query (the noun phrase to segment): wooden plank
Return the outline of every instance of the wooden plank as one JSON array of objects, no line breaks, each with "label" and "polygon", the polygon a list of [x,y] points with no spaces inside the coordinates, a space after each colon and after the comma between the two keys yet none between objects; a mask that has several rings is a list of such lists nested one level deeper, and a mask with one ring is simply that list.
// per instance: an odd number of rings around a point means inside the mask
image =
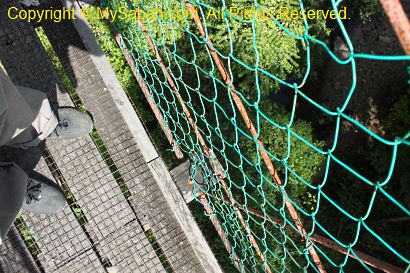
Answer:
[{"label": "wooden plank", "polygon": [[104,268],[100,266],[101,264],[95,254],[92,250],[88,250],[88,251],[80,255],[74,259],[62,265],[58,268],[54,270],[48,272],[57,273],[105,273],[107,272]]},{"label": "wooden plank", "polygon": [[[63,265],[75,259],[81,255],[82,259],[82,263],[85,267],[98,272],[103,272],[104,268],[95,253],[91,250],[92,246],[83,229],[68,205],[64,209],[53,215],[37,215],[27,212],[23,212],[22,216],[30,231],[41,251],[41,253],[38,257],[47,272],[55,272]],[[45,161],[42,157],[36,169],[36,170],[48,178],[54,180]],[[88,253],[90,256],[84,256],[84,253]]]},{"label": "wooden plank", "polygon": [[16,227],[12,225],[12,227],[2,244],[0,244],[0,272],[10,273],[14,272],[25,273],[39,273],[41,272],[38,266],[35,262],[28,249],[24,243],[22,238],[18,232]]},{"label": "wooden plank", "polygon": [[[156,255],[152,250],[152,247],[146,239],[145,233],[141,230],[138,221],[133,221],[122,229],[115,233],[111,234],[102,241],[103,244],[111,245],[111,252],[106,255],[115,266],[112,267],[116,272],[127,273],[135,273],[139,272],[144,273],[149,272],[151,273],[164,272],[164,268]],[[139,233],[135,232],[139,230]]]}]

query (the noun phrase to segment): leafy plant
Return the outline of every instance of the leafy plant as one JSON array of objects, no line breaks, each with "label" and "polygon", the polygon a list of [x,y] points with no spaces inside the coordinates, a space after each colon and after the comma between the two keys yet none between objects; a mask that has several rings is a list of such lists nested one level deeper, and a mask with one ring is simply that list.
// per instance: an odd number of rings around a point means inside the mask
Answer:
[{"label": "leafy plant", "polygon": [[353,15],[350,17],[355,16],[359,16],[362,22],[365,23],[369,21],[371,21],[371,17],[376,14],[380,13],[381,9],[380,1],[378,0],[364,0],[358,1],[348,0],[343,2],[344,5],[348,7],[346,8],[351,11]]}]

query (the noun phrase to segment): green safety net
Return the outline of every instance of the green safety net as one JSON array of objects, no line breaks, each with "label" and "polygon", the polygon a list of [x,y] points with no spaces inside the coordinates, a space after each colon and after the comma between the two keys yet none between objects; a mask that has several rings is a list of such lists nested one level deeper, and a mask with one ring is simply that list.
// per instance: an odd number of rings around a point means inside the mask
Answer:
[{"label": "green safety net", "polygon": [[[408,152],[410,131],[400,135],[378,135],[356,119],[346,110],[357,89],[357,63],[365,58],[377,65],[392,61],[409,61],[410,56],[389,56],[357,53],[344,26],[342,1],[331,1],[328,5],[340,15],[333,23],[341,31],[346,48],[343,56],[332,50],[325,40],[329,32],[324,19],[310,20],[300,11],[317,8],[315,2],[301,1],[189,1],[194,7],[212,44],[201,35],[190,14],[184,1],[168,0],[152,0],[130,1],[101,1],[100,7],[109,9],[110,20],[121,35],[123,49],[128,49],[135,62],[137,72],[149,88],[151,98],[159,108],[179,147],[191,161],[191,176],[196,189],[204,193],[214,216],[219,220],[230,244],[230,258],[238,262],[240,271],[263,272],[268,271],[251,240],[253,236],[271,272],[284,272],[319,271],[308,249],[314,247],[327,272],[345,272],[378,271],[363,260],[362,252],[405,270],[410,263],[408,249],[394,236],[404,236],[406,228],[401,227],[395,235],[388,228],[377,223],[377,217],[384,217],[387,206],[390,213],[399,217],[409,217],[408,196],[402,195],[394,177],[398,160],[407,160],[401,153]],[[343,123],[348,123],[355,128],[355,133],[372,139],[385,154],[380,176],[372,176],[344,160],[338,152],[342,137],[340,131]],[[316,81],[312,66],[319,65],[317,58],[325,58],[324,53],[339,65],[351,71],[348,91],[340,93],[339,106],[332,108],[317,100],[308,90],[308,83]],[[317,139],[312,132],[312,125],[302,119],[304,114],[315,111],[333,140],[327,143]],[[256,137],[250,133],[233,98],[233,93],[240,97],[256,129]],[[279,186],[272,178],[262,158],[258,140],[264,144],[264,150],[270,158],[283,184]],[[301,235],[285,204],[285,200],[290,201],[296,209],[307,233]],[[221,60],[236,88],[227,85],[211,55],[212,48]],[[207,155],[176,93],[181,96],[199,132],[203,137],[212,155]],[[260,11],[267,10],[277,15],[281,8],[298,11],[301,18],[276,18]],[[175,86],[174,91],[150,45],[151,40]],[[327,247],[314,239],[317,234],[333,243],[340,251]],[[146,30],[131,16],[139,13]],[[226,182],[227,189],[222,188],[221,179]],[[230,201],[227,193],[231,194],[235,204]],[[243,224],[239,218],[239,212],[243,217]],[[232,5],[239,8],[230,11]],[[359,148],[353,145],[352,151]]]}]

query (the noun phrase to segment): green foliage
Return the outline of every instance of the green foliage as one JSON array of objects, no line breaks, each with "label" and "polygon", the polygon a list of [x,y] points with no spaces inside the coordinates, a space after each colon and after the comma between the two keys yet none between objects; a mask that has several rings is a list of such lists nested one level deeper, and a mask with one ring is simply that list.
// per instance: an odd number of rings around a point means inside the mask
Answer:
[{"label": "green foliage", "polygon": [[35,257],[41,254],[40,248],[38,246],[35,240],[23,219],[19,214],[15,219],[15,223],[27,247],[31,254]]},{"label": "green foliage", "polygon": [[[254,209],[281,219],[291,220],[288,213],[282,211],[284,194],[277,187],[261,161],[258,142],[247,134],[247,126],[241,121],[229,93],[220,76],[193,22],[187,18],[180,19],[157,17],[142,19],[147,28],[146,32],[135,22],[116,22],[143,76],[153,90],[153,96],[173,130],[176,138],[193,160],[210,161],[201,149],[195,134],[183,124],[186,120],[164,74],[146,39],[147,34],[153,41],[167,70],[175,80],[179,94],[186,103],[202,133],[228,172],[226,180],[236,202],[245,209],[246,221],[272,266],[280,270],[298,271],[309,266],[303,254],[307,249],[300,238],[263,219],[253,218],[247,210]],[[282,27],[272,20],[248,20],[229,16],[225,19],[201,18],[217,52],[228,69],[237,91],[244,97],[253,123],[257,126],[258,140],[264,143],[264,148],[274,160],[276,169],[285,182],[288,196],[300,209],[307,213],[314,211],[318,202],[316,194],[309,186],[317,186],[316,177],[325,158],[312,148],[322,149],[325,143],[315,140],[311,124],[300,119],[292,120],[291,113],[269,101],[269,95],[279,89],[279,83],[272,75],[290,83],[303,77],[308,61],[304,55],[307,46],[304,40],[295,39],[294,35],[302,35],[306,29],[303,20],[281,20]],[[334,160],[329,170],[337,169],[325,186],[330,185],[321,192],[329,197],[321,203],[325,216],[324,222],[309,216],[311,223],[325,223],[332,226],[334,219],[323,202],[331,202],[340,214],[341,208],[355,217],[362,218],[367,210],[372,211],[365,224],[375,219],[385,219],[389,217],[401,217],[401,211],[385,209],[392,203],[379,192],[374,207],[369,207],[369,201],[375,188],[366,184],[345,167],[338,166]],[[229,240],[233,242],[247,269],[262,271],[263,266],[254,251],[246,229],[239,225],[234,206],[225,204],[221,199],[225,197],[220,185],[208,178],[207,193],[217,215],[222,220]],[[144,109],[142,93],[136,93],[137,85],[106,25],[98,21],[92,21],[93,28],[124,87],[138,105],[136,109]],[[395,172],[384,189],[399,203],[409,207],[409,193],[408,182],[410,178],[409,149],[402,143],[399,147]],[[384,123],[387,138],[403,137],[410,126],[410,101],[407,94],[395,104]],[[361,151],[365,158],[361,164],[369,165],[376,182],[383,181],[388,174],[393,146],[381,145],[370,151]],[[345,237],[362,236],[360,242],[379,256],[385,248],[368,233],[360,234],[353,216],[342,215],[340,221]],[[160,9],[168,11],[186,8],[181,1],[149,0],[132,2],[145,10]],[[381,7],[377,0],[366,0],[359,3],[346,3],[365,22]],[[308,21],[310,35],[321,40],[326,39],[330,32],[324,19]],[[224,265],[228,256],[217,236],[211,232],[204,232],[217,256]],[[258,3],[266,8],[277,9],[283,5],[299,10],[299,1],[293,0],[284,2],[263,0]],[[396,233],[389,232],[384,238],[395,248],[405,249],[408,240],[393,236],[403,231],[401,225]],[[225,4],[243,9],[250,9],[255,5],[253,1],[232,0]],[[125,1],[110,1],[107,5],[114,9],[128,7]],[[202,11],[206,14],[210,9],[205,5],[218,6],[214,1],[203,1]],[[385,234],[385,223],[373,227],[377,233]],[[307,1],[304,8],[319,7],[317,2]],[[313,45],[310,59],[320,59]],[[262,73],[255,69],[262,69],[270,74]],[[209,168],[205,162],[195,162]],[[146,234],[150,241],[154,234]],[[148,114],[146,119],[152,120],[152,115]],[[219,136],[217,130],[224,131]]]},{"label": "green foliage", "polygon": [[[254,20],[254,24],[240,16],[229,13],[231,7],[241,10],[254,8],[254,1],[233,0],[226,3],[225,19],[209,15],[211,9],[197,7],[197,13],[203,20],[209,36],[218,51],[225,56],[231,55],[251,68],[258,67],[283,80],[290,76],[296,79],[301,78],[306,71],[305,58],[306,43],[302,40],[298,40],[291,36],[272,20]],[[142,11],[161,10],[165,13],[154,16],[143,16],[141,20],[145,25],[150,37],[155,42],[157,49],[166,56],[175,51],[188,61],[194,58],[196,63],[205,70],[210,69],[208,52],[201,50],[195,50],[195,55],[192,55],[192,50],[183,31],[193,32],[200,40],[199,35],[186,7],[177,1],[155,0],[149,0],[135,3],[135,7],[140,7]],[[244,69],[242,65],[232,62],[231,73],[237,86],[246,96],[255,98],[258,91],[265,95],[269,94],[278,87],[278,83],[269,77],[261,76],[259,80],[259,91],[254,87],[255,73]],[[146,54],[153,56],[148,44],[137,22],[117,19],[116,25],[136,51],[136,54]],[[326,20],[319,18],[309,21],[309,34],[315,38],[324,39],[330,34],[330,30],[326,26]],[[283,2],[266,0],[259,3],[264,9],[279,10],[282,6],[291,9],[300,10],[299,1],[295,0]],[[282,17],[280,23],[295,35],[301,36],[305,30],[303,19],[294,20],[290,18]],[[114,10],[130,7],[122,1],[112,1],[109,5],[103,4],[103,8],[108,7]],[[202,1],[203,5],[220,8],[222,14],[222,3],[211,1]],[[309,2],[305,5],[305,9],[318,6],[316,2]],[[180,10],[185,16],[180,17],[176,16],[176,10]],[[316,55],[316,47],[313,45],[311,54]],[[165,16],[170,13],[174,16]],[[139,30],[132,33],[133,29]],[[172,69],[176,69],[172,63]]]},{"label": "green foliage", "polygon": [[393,138],[399,136],[403,136],[408,132],[408,128],[410,128],[410,94],[406,94],[401,96],[393,106],[387,119],[386,119],[384,128],[389,138]]},{"label": "green foliage", "polygon": [[[285,79],[291,76],[296,79],[302,77],[305,72],[305,59],[303,56],[306,49],[305,43],[292,37],[272,20],[260,19],[255,15],[256,20],[247,20],[242,17],[237,17],[228,13],[226,23],[219,19],[215,19],[209,18],[207,24],[208,32],[217,49],[225,56],[230,54],[251,68],[259,67],[281,79]],[[247,95],[255,98],[259,90],[262,95],[270,94],[274,89],[278,88],[278,83],[269,77],[262,76],[259,80],[260,90],[255,89],[255,74],[244,69],[243,65],[238,65],[233,61],[232,74],[235,78],[235,82],[238,88]],[[283,27],[295,35],[301,36],[305,30],[303,19],[291,19],[284,16],[279,20]],[[258,3],[267,10],[278,10],[283,7],[295,10],[300,10],[299,1],[295,0],[282,2],[265,0]],[[326,27],[325,20],[319,18],[311,22],[309,33],[313,36],[319,38],[324,38],[330,33]],[[228,2],[229,7],[236,7],[247,10],[254,8],[254,1],[233,0]],[[309,3],[305,8],[312,7]],[[203,1],[208,5],[210,1]]]},{"label": "green foliage", "polygon": [[360,18],[364,23],[370,21],[372,16],[376,14],[381,13],[380,12],[382,8],[379,0],[360,0],[362,1],[346,0],[344,4],[346,5],[348,9],[352,11],[354,14],[359,16]]},{"label": "green foliage", "polygon": [[[394,196],[409,207],[410,205],[410,200],[407,198],[410,194],[410,189],[407,184],[410,180],[410,155],[410,147],[401,144],[398,149],[394,175],[387,189],[394,191]],[[388,116],[382,123],[386,132],[386,136],[393,141],[397,137],[403,137],[410,132],[408,130],[410,127],[410,95],[406,94],[400,97],[392,107]],[[389,170],[392,153],[392,149],[386,146],[379,146],[371,152],[370,155],[371,163],[381,182],[384,180]]]},{"label": "green foliage", "polygon": [[[290,113],[266,99],[278,87],[278,83],[270,77],[260,75],[258,90],[255,85],[255,73],[248,69],[244,69],[243,64],[251,68],[258,67],[284,80],[289,77],[299,79],[304,75],[306,67],[304,53],[306,47],[305,43],[292,37],[272,21],[255,21],[254,26],[251,22],[229,17],[226,21],[209,17],[204,20],[209,35],[220,54],[241,60],[241,66],[236,62],[224,62],[233,78],[236,87],[252,102],[260,93],[263,101],[260,106],[264,113],[269,113],[269,118],[284,126],[290,121]],[[222,80],[212,63],[208,51],[195,39],[183,33],[188,30],[201,40],[200,36],[192,20],[167,21],[163,17],[143,20],[149,34],[169,71],[178,79],[182,78],[181,85],[194,86],[199,85],[197,92],[186,93],[180,90],[181,96],[190,106],[194,113],[204,112],[207,120],[215,120],[215,115],[211,104],[207,103],[203,96],[212,97],[212,92],[218,95],[218,101],[223,109],[230,114],[231,101],[225,94],[226,90],[221,84],[215,87],[211,79],[215,77]],[[308,190],[306,183],[314,184],[313,179],[323,161],[320,155],[294,136],[289,139],[286,130],[279,129],[262,117],[260,123],[260,139],[264,142],[266,150],[280,159],[286,158],[289,140],[291,152],[286,166],[301,177],[305,184],[288,171],[288,183],[287,190],[290,197],[309,213],[316,206],[316,195]],[[170,102],[176,100],[168,90],[163,91],[161,68],[151,60],[155,58],[141,29],[136,22],[117,21],[116,25],[123,35],[128,47],[132,49],[137,63],[145,73],[154,68],[157,73],[149,76],[148,83],[153,79],[158,94],[155,98],[158,105],[167,107]],[[244,164],[242,169],[230,168],[230,181],[238,185],[247,179],[254,182],[259,175],[255,142],[249,139],[235,140],[235,135],[230,132],[236,131],[236,126],[224,119],[217,122],[223,132],[223,138],[231,143],[237,143],[242,153],[252,164]],[[267,170],[260,170],[268,181],[263,182],[264,195],[248,184],[246,191],[255,200],[247,207],[260,210],[265,197],[270,206],[281,206],[283,201],[280,193],[274,185]],[[301,120],[295,120],[291,128],[302,137],[320,148],[323,144],[314,140],[311,124]],[[176,1],[153,0],[140,2],[136,6],[146,10],[158,8],[165,10],[185,8]],[[326,37],[329,33],[323,20],[311,21],[310,35],[320,38]],[[306,30],[302,20],[289,20],[281,23],[296,35],[300,35]],[[172,102],[173,109],[163,108],[165,117],[178,121],[178,126],[182,126],[178,111],[179,107]],[[246,196],[239,186],[232,186],[239,203],[246,204]],[[247,9],[253,6],[252,1],[231,1],[229,5]],[[283,248],[269,240],[269,246],[278,258],[285,253]],[[222,244],[211,244],[219,259],[227,256]],[[237,151],[231,150],[226,152],[229,159],[237,165],[242,160],[237,157]],[[240,255],[248,255],[247,251],[253,247],[243,239]],[[268,8],[277,8],[283,3],[265,1],[261,4]],[[286,171],[284,165],[277,160],[276,166],[282,178]],[[224,145],[219,138],[213,136],[209,138],[215,147]],[[123,2],[114,1],[108,3],[112,9],[123,7]],[[285,3],[295,9],[299,8],[298,0]],[[259,236],[264,232],[258,225],[252,228]],[[261,266],[255,258],[250,265],[261,270]],[[279,265],[282,263],[271,255],[271,263]],[[192,68],[191,62],[195,64],[202,72]],[[252,120],[256,124],[256,114],[252,112]],[[205,17],[209,10],[203,7]],[[198,126],[203,129],[201,122],[198,118]],[[203,2],[214,6],[218,3]],[[191,139],[197,138],[191,133]],[[187,143],[185,136],[183,143]],[[195,144],[191,143],[193,150]]]},{"label": "green foliage", "polygon": [[[291,198],[300,204],[299,205],[309,212],[314,210],[316,201],[316,196],[309,191],[305,183],[314,184],[313,180],[324,160],[322,156],[291,134],[289,139],[290,143],[290,153],[286,165],[288,169],[288,185],[286,188]],[[288,132],[273,125],[265,119],[261,119],[261,126],[260,139],[264,144],[265,149],[277,158],[275,166],[282,178],[286,170],[285,165],[279,161],[288,156]],[[296,118],[293,123],[291,129],[296,133],[319,148],[323,147],[324,143],[314,139],[313,130],[310,123]],[[290,113],[284,109],[272,103],[263,103],[262,107],[277,124],[284,126],[290,121]],[[264,190],[268,201],[275,206],[282,204],[282,199],[278,189],[273,186],[272,183],[265,183]],[[244,143],[244,146],[241,146],[242,150],[251,158],[253,162],[257,162],[257,156],[254,143],[249,141]],[[270,177],[269,172],[265,171],[263,176]],[[299,178],[292,174],[292,172],[298,174]],[[255,175],[250,172],[250,176]]]}]

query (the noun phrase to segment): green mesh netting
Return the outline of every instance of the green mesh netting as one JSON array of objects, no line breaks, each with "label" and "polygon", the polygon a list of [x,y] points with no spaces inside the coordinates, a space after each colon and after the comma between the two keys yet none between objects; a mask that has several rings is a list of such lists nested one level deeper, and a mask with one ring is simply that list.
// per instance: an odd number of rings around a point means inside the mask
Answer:
[{"label": "green mesh netting", "polygon": [[[136,64],[136,71],[149,87],[152,98],[160,109],[180,148],[189,158],[192,164],[191,176],[196,188],[202,191],[214,214],[220,222],[231,245],[230,257],[239,259],[241,270],[252,272],[281,272],[320,271],[319,267],[311,252],[315,250],[325,270],[329,272],[349,272],[374,271],[376,267],[391,268],[386,262],[402,269],[409,269],[408,228],[401,222],[392,227],[377,221],[392,216],[405,220],[410,214],[406,178],[395,179],[395,168],[400,161],[407,161],[410,131],[400,135],[375,133],[351,115],[347,109],[357,89],[357,62],[365,59],[375,62],[371,65],[382,65],[386,62],[410,60],[410,56],[386,56],[356,53],[341,18],[334,21],[341,32],[345,43],[345,53],[334,53],[326,42],[329,30],[324,19],[308,20],[305,15],[300,19],[264,17],[257,12],[246,13],[229,10],[232,5],[247,10],[280,12],[281,8],[300,10],[318,8],[319,3],[304,1],[187,1],[196,8],[196,14],[204,27],[205,39],[191,17],[185,2],[173,0],[156,0],[126,1],[101,1],[101,7],[111,9],[111,19],[121,36],[124,48],[128,48]],[[306,82],[313,83],[318,77],[312,69],[325,54],[338,64],[351,71],[349,79],[340,79],[347,82],[347,90],[340,93],[337,107],[330,107],[310,94]],[[350,124],[353,134],[372,139],[375,149],[362,152],[367,158],[384,156],[377,169],[381,172],[373,175],[343,158],[347,148],[353,152],[361,148],[355,144],[349,146],[340,131],[343,123]],[[318,140],[314,135],[311,124],[302,119],[314,111],[332,141]],[[242,118],[234,95],[240,98],[257,134],[252,134]],[[274,180],[263,159],[264,152],[271,159],[282,184]],[[303,234],[289,211],[288,206],[294,206],[307,234]],[[218,70],[218,65],[225,68],[235,87],[231,86]],[[328,4],[336,11],[343,11],[342,1],[332,1]],[[142,25],[135,20],[128,20],[132,12],[140,12]],[[375,265],[364,258],[363,252],[382,262]],[[334,244],[331,248],[318,239],[318,235]],[[222,64],[217,64],[212,54],[214,50]],[[198,137],[203,136],[206,148]],[[155,55],[152,45],[162,60]]]}]

